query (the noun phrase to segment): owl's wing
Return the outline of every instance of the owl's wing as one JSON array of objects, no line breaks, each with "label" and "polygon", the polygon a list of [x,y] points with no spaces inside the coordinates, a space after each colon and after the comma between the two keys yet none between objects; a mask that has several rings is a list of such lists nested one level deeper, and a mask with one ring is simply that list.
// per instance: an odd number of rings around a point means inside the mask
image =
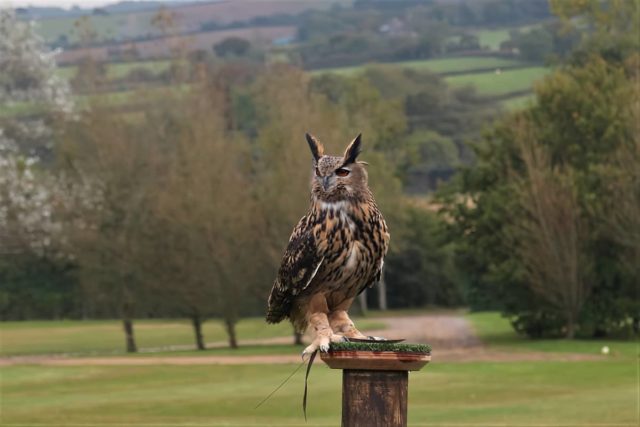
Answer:
[{"label": "owl's wing", "polygon": [[303,217],[295,228],[286,249],[275,281],[270,294],[268,302],[267,322],[272,323],[279,322],[289,315],[294,298],[307,288],[315,276],[324,259],[317,249],[317,245],[312,231],[312,227],[308,222],[307,217]]},{"label": "owl's wing", "polygon": [[390,237],[384,218],[380,217],[377,220],[381,225],[380,233],[376,234],[378,252],[377,254],[377,266],[370,276],[365,282],[365,284],[360,291],[361,294],[364,290],[373,286],[381,280],[382,276],[382,271],[384,264],[384,258],[386,255],[388,249]]}]

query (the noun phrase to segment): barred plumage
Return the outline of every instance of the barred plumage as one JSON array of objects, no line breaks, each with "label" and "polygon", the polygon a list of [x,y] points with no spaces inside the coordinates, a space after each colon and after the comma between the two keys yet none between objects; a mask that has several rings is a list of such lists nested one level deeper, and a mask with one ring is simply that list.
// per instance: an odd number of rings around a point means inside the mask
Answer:
[{"label": "barred plumage", "polygon": [[314,341],[304,352],[309,353],[318,348],[326,350],[330,341],[341,340],[345,337],[364,337],[355,327],[346,313],[357,294],[379,281],[383,264],[389,241],[389,234],[383,217],[367,184],[367,174],[364,163],[356,161],[361,145],[360,135],[349,145],[343,156],[325,156],[323,146],[311,135],[306,136],[314,158],[314,176],[312,180],[312,199],[309,213],[301,219],[293,231],[270,295],[268,305],[267,322],[276,323],[288,317],[299,332],[303,332],[310,323],[316,334]]}]

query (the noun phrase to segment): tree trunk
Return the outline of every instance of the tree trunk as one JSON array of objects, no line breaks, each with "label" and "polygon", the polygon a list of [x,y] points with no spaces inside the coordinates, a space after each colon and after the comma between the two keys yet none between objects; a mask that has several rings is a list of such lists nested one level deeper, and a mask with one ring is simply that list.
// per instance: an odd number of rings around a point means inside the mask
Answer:
[{"label": "tree trunk", "polygon": [[294,345],[303,345],[302,339],[303,335],[304,334],[297,332],[295,329],[294,331]]},{"label": "tree trunk", "polygon": [[198,350],[206,350],[206,348],[202,332],[202,320],[198,314],[194,314],[191,318],[196,340],[196,345]]},{"label": "tree trunk", "polygon": [[384,269],[381,273],[381,279],[379,283],[378,284],[378,293],[379,309],[382,310],[386,310],[388,309],[387,302],[387,294],[386,283],[384,275]]},{"label": "tree trunk", "polygon": [[568,339],[573,339],[575,335],[575,327],[576,327],[574,318],[573,314],[569,314],[568,316],[566,328],[566,333],[565,337]]},{"label": "tree trunk", "polygon": [[225,325],[228,337],[229,343],[230,348],[237,349],[238,347],[235,326],[235,321],[229,318],[228,318],[226,319],[225,320]]},{"label": "tree trunk", "polygon": [[366,316],[368,311],[367,300],[367,291],[365,290],[358,296],[358,300],[361,311],[362,316]]},{"label": "tree trunk", "polygon": [[137,346],[135,340],[133,325],[133,315],[132,304],[126,301],[123,305],[123,326],[125,334],[126,340],[126,351],[129,353],[133,353],[137,352]]}]

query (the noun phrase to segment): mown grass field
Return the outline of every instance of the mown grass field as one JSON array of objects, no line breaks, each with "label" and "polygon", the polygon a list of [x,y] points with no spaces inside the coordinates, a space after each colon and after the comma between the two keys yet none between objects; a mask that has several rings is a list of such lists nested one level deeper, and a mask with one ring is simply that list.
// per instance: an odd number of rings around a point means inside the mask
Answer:
[{"label": "mown grass field", "polygon": [[459,75],[447,77],[446,81],[453,86],[473,85],[481,95],[495,96],[504,95],[516,92],[531,90],[534,82],[540,79],[550,72],[550,69],[543,67],[530,67],[526,68],[509,70],[504,70],[499,73],[493,72],[487,72]]},{"label": "mown grass field", "polygon": [[[493,57],[455,57],[453,58],[432,59],[426,60],[404,61],[389,63],[389,65],[419,70],[428,70],[437,73],[445,73],[469,71],[491,68],[518,67],[523,65],[523,62],[516,60]],[[342,75],[352,75],[363,71],[367,64],[358,66],[329,68],[313,71],[313,74],[334,73]]]},{"label": "mown grass field", "polygon": [[[64,425],[91,423],[129,425],[158,423],[177,426],[185,424],[244,426],[281,426],[288,425],[337,426],[340,418],[340,372],[331,370],[319,362],[312,370],[309,383],[309,420],[305,425],[301,410],[303,379],[302,370],[269,401],[257,410],[253,408],[294,369],[295,365],[182,366],[75,366],[71,367],[15,366],[1,368],[3,381],[1,408],[3,425],[19,424]],[[544,425],[635,425],[637,386],[633,361],[612,359],[602,362],[564,362],[432,364],[419,373],[411,374],[409,398],[409,424],[427,426],[460,424],[517,426]]]},{"label": "mown grass field", "polygon": [[[126,425],[158,424],[177,426],[190,424],[240,426],[337,426],[340,418],[340,372],[328,369],[319,361],[310,374],[309,387],[308,423],[304,422],[301,407],[304,374],[302,369],[270,400],[258,409],[253,408],[294,370],[296,365],[169,366],[165,365],[123,366],[42,366],[25,364],[0,367],[2,382],[0,405],[3,426],[36,424],[48,426],[97,424]],[[452,363],[438,359],[438,348],[434,349],[434,361],[421,372],[410,374],[409,426],[477,425],[488,426],[582,426],[597,425],[636,426],[638,419],[638,384],[636,343],[612,341],[527,340],[519,337],[509,329],[508,321],[493,313],[475,313],[466,315],[488,346],[512,351],[595,352],[604,344],[611,346],[612,352],[608,357],[586,361],[486,362]],[[93,342],[94,347],[102,338],[122,338],[117,322],[107,322],[17,322],[3,324],[3,345],[7,330],[15,342],[27,339],[39,342],[28,346],[36,351],[44,350],[42,339],[65,330],[75,330],[69,343]],[[191,337],[186,322],[137,321],[140,340],[144,336],[154,344]],[[241,322],[239,328],[246,337],[262,337],[290,332],[287,325],[267,327],[258,318]],[[205,333],[212,337],[223,332],[215,323],[208,323]],[[243,354],[260,354],[260,348],[248,346]]]},{"label": "mown grass field", "polygon": [[[124,338],[121,322],[114,320],[103,321],[49,321],[3,322],[0,334],[0,356],[16,355],[69,353],[78,354],[124,354]],[[174,320],[135,320],[134,325],[138,346],[142,349],[152,349],[169,348],[173,346],[189,346],[194,344],[193,330],[188,320],[178,319]],[[266,325],[262,318],[242,319],[237,326],[238,340],[251,340],[287,336],[292,336],[292,328],[286,321],[276,325]],[[204,323],[203,332],[206,342],[224,342],[227,338],[222,321],[211,320]],[[264,348],[251,348],[240,353],[263,352],[269,353],[289,350],[287,346],[268,346]],[[362,319],[362,326],[367,329],[378,329],[385,326],[381,321]]]}]

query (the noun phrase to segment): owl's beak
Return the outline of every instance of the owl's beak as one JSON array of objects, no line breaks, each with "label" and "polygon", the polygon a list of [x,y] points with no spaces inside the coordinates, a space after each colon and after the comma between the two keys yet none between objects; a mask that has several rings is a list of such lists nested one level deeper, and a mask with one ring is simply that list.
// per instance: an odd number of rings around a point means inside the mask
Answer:
[{"label": "owl's beak", "polygon": [[322,180],[323,189],[326,191],[329,189],[330,185],[330,177],[323,177]]}]

